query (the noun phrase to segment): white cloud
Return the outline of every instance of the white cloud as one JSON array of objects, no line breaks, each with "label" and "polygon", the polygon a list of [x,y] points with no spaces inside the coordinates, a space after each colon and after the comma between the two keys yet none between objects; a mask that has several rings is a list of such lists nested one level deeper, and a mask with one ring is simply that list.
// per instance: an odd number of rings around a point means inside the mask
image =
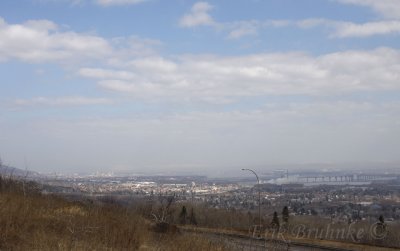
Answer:
[{"label": "white cloud", "polygon": [[192,7],[190,13],[186,14],[181,18],[180,22],[180,26],[185,27],[206,26],[210,26],[215,24],[215,23],[212,17],[210,16],[209,11],[212,10],[213,6],[206,2],[196,2]]},{"label": "white cloud", "polygon": [[[207,2],[198,2],[193,7],[190,14],[185,15],[181,20],[180,24],[184,27],[191,27],[199,25],[211,25],[220,30],[224,30],[228,32],[227,37],[231,39],[238,39],[247,36],[253,36],[258,34],[263,29],[272,27],[275,28],[280,28],[289,26],[293,26],[305,29],[311,28],[319,26],[324,26],[332,30],[331,37],[341,38],[350,37],[366,37],[378,35],[398,34],[400,31],[400,21],[394,20],[373,21],[359,24],[355,23],[324,19],[307,19],[295,21],[289,20],[246,20],[231,22],[227,22],[223,23],[215,21],[208,13],[212,8]],[[370,7],[380,12],[387,17],[396,18],[400,18],[400,5],[398,0],[384,0],[380,1],[370,0],[337,0],[340,2],[348,4],[356,4]]]},{"label": "white cloud", "polygon": [[159,57],[149,57],[133,60],[128,62],[128,65],[137,69],[145,71],[150,71],[150,72],[154,71],[159,72],[164,72],[168,73],[169,72],[173,72],[178,69],[176,63],[158,56]]},{"label": "white cloud", "polygon": [[93,98],[78,96],[69,96],[67,97],[59,97],[55,98],[41,97],[37,97],[30,99],[19,99],[15,100],[14,104],[20,106],[34,106],[38,105],[45,106],[71,106],[94,105],[98,105],[113,104],[112,100],[105,98]]},{"label": "white cloud", "polygon": [[379,35],[385,35],[396,34],[400,33],[400,21],[394,20],[388,20],[368,22],[359,24],[358,23],[346,22],[324,19],[304,19],[306,20],[301,20],[294,23],[297,26],[303,29],[308,29],[320,26],[326,27],[332,31],[330,37],[342,38],[353,37],[367,37]]},{"label": "white cloud", "polygon": [[97,36],[86,34],[77,33],[69,31],[60,31],[57,25],[47,20],[34,20],[28,21],[22,24],[8,24],[2,19],[0,27],[0,58],[7,59],[16,59],[28,62],[37,62],[75,60],[84,58],[97,59],[111,54],[112,48],[106,40]]},{"label": "white cloud", "polygon": [[106,69],[92,68],[85,68],[79,72],[82,76],[97,79],[100,86],[107,89],[144,99],[165,98],[184,101],[189,100],[213,100],[214,102],[230,100],[248,96],[267,95],[292,95],[296,94],[313,95],[325,95],[363,91],[386,90],[400,90],[400,51],[388,48],[381,48],[371,51],[348,51],[328,54],[316,57],[301,53],[278,53],[231,57],[207,56],[192,56],[182,57],[177,60],[158,58],[145,58],[127,63],[120,70],[112,71]]},{"label": "white cloud", "polygon": [[43,63],[44,62],[54,62],[62,64],[76,64],[76,62],[95,61],[101,60],[111,64],[119,64],[121,60],[128,58],[142,57],[154,54],[161,45],[160,41],[150,39],[146,39],[133,36],[129,37],[119,37],[108,40],[102,37],[91,34],[72,32],[74,31],[65,31],[56,24],[47,20],[30,20],[21,24],[8,24],[5,20],[0,17],[0,61],[11,59],[15,59],[27,62]]},{"label": "white cloud", "polygon": [[361,24],[350,23],[344,22],[336,24],[336,30],[333,36],[340,37],[365,37],[377,35],[394,34],[400,33],[400,21],[380,21],[376,22],[369,22]]},{"label": "white cloud", "polygon": [[193,6],[190,12],[184,15],[180,20],[180,26],[184,27],[207,26],[213,26],[215,29],[227,31],[228,33],[227,37],[231,39],[238,39],[246,36],[257,35],[259,30],[266,27],[282,27],[290,25],[291,22],[287,20],[270,20],[264,21],[252,20],[248,20],[229,22],[224,23],[215,21],[213,17],[208,12],[213,9],[213,6],[206,2],[196,2]]},{"label": "white cloud", "polygon": [[149,0],[95,0],[96,4],[98,4],[102,6],[113,6],[128,5],[132,5],[142,3],[147,1]]},{"label": "white cloud", "polygon": [[125,80],[130,80],[134,79],[136,75],[132,72],[124,71],[110,70],[91,68],[83,68],[79,70],[79,74],[82,76],[90,78],[101,79],[115,78]]},{"label": "white cloud", "polygon": [[294,23],[299,27],[304,29],[313,28],[319,26],[328,26],[335,25],[336,23],[336,21],[329,20],[325,19],[316,19],[310,18],[312,19],[308,19],[300,20]]},{"label": "white cloud", "polygon": [[400,18],[400,4],[398,0],[336,0],[342,3],[349,4],[359,5],[369,7],[371,8],[382,15],[387,18],[393,18],[397,19]]},{"label": "white cloud", "polygon": [[219,22],[218,27],[229,31],[228,38],[234,39],[238,39],[247,36],[257,35],[261,29],[270,27],[277,28],[287,27],[288,26],[293,25],[293,22],[288,20],[270,20],[262,21],[254,20],[250,20],[248,21],[242,21],[227,23],[220,23]]},{"label": "white cloud", "polygon": [[246,36],[253,35],[257,35],[260,27],[260,23],[256,21],[242,21],[244,22],[239,22],[232,25],[232,29],[229,33],[227,38],[236,39]]}]

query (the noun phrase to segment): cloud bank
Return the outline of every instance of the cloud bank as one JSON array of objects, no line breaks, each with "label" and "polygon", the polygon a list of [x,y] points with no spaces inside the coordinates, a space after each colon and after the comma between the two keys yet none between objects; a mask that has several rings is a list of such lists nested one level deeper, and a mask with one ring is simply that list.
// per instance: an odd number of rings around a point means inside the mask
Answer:
[{"label": "cloud bank", "polygon": [[227,22],[218,22],[210,15],[209,11],[212,10],[212,6],[206,2],[198,2],[194,4],[190,12],[182,17],[180,21],[180,25],[185,28],[199,26],[213,26],[217,31],[224,30],[227,34],[227,38],[234,39],[239,39],[244,37],[257,35],[262,31],[266,29],[274,28],[297,27],[295,28],[306,29],[314,27],[321,26],[328,28],[331,38],[363,38],[373,36],[394,34],[396,35],[400,33],[400,6],[397,0],[385,0],[381,1],[367,0],[336,0],[340,3],[347,4],[354,4],[369,7],[382,14],[385,18],[384,20],[359,23],[348,22],[337,20],[320,19],[288,20],[246,20]]},{"label": "cloud bank", "polygon": [[316,57],[303,53],[280,53],[262,54],[234,57],[210,56],[189,56],[181,57],[175,61],[161,57],[146,57],[127,62],[119,69],[111,70],[107,68],[81,68],[78,73],[84,77],[95,79],[100,87],[127,95],[145,99],[157,98],[207,100],[219,100],[234,99],[252,96],[275,95],[331,95],[365,91],[400,90],[400,52],[394,49],[386,48],[380,48],[372,51],[349,51],[332,53]]}]

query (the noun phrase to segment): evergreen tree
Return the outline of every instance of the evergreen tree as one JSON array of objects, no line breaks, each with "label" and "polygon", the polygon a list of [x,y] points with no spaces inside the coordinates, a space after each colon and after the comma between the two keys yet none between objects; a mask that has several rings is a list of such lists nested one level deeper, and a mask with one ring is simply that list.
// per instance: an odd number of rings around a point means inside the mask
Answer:
[{"label": "evergreen tree", "polygon": [[379,220],[376,227],[377,227],[376,230],[376,234],[379,236],[383,236],[386,230],[386,224],[384,223],[384,219],[383,215],[380,215],[378,219]]},{"label": "evergreen tree", "polygon": [[186,223],[187,215],[187,211],[185,206],[182,206],[182,207],[179,217],[180,224],[185,225]]},{"label": "evergreen tree", "polygon": [[285,206],[282,211],[282,220],[284,224],[288,224],[289,220],[289,211],[287,206]]},{"label": "evergreen tree", "polygon": [[280,225],[279,218],[278,219],[278,214],[275,210],[271,224],[271,226],[275,229],[279,229]]},{"label": "evergreen tree", "polygon": [[381,216],[380,214],[379,219],[380,224],[384,224],[384,218],[382,214]]},{"label": "evergreen tree", "polygon": [[195,225],[197,225],[197,221],[195,215],[194,210],[195,209],[191,208],[190,216],[189,218],[190,224]]}]

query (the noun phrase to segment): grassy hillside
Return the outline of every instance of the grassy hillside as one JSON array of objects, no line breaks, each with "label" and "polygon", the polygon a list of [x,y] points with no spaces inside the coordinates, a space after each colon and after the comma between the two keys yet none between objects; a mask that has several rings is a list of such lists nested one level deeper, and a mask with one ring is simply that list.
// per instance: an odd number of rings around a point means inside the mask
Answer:
[{"label": "grassy hillside", "polygon": [[115,204],[99,203],[90,201],[72,202],[68,201],[64,198],[41,194],[38,190],[35,183],[26,183],[21,181],[0,177],[0,250],[190,250],[224,250],[223,246],[208,241],[198,235],[185,235],[177,233],[170,233],[162,234],[151,231],[150,222],[133,210]]}]

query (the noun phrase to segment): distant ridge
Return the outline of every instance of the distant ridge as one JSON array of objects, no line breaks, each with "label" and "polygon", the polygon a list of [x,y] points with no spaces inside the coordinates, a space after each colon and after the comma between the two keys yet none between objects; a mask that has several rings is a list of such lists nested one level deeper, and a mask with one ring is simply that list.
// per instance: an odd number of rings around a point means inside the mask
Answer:
[{"label": "distant ridge", "polygon": [[42,175],[37,172],[26,170],[24,170],[17,168],[1,164],[1,160],[0,162],[0,175],[5,176],[21,178],[25,178],[32,179],[42,177]]}]

